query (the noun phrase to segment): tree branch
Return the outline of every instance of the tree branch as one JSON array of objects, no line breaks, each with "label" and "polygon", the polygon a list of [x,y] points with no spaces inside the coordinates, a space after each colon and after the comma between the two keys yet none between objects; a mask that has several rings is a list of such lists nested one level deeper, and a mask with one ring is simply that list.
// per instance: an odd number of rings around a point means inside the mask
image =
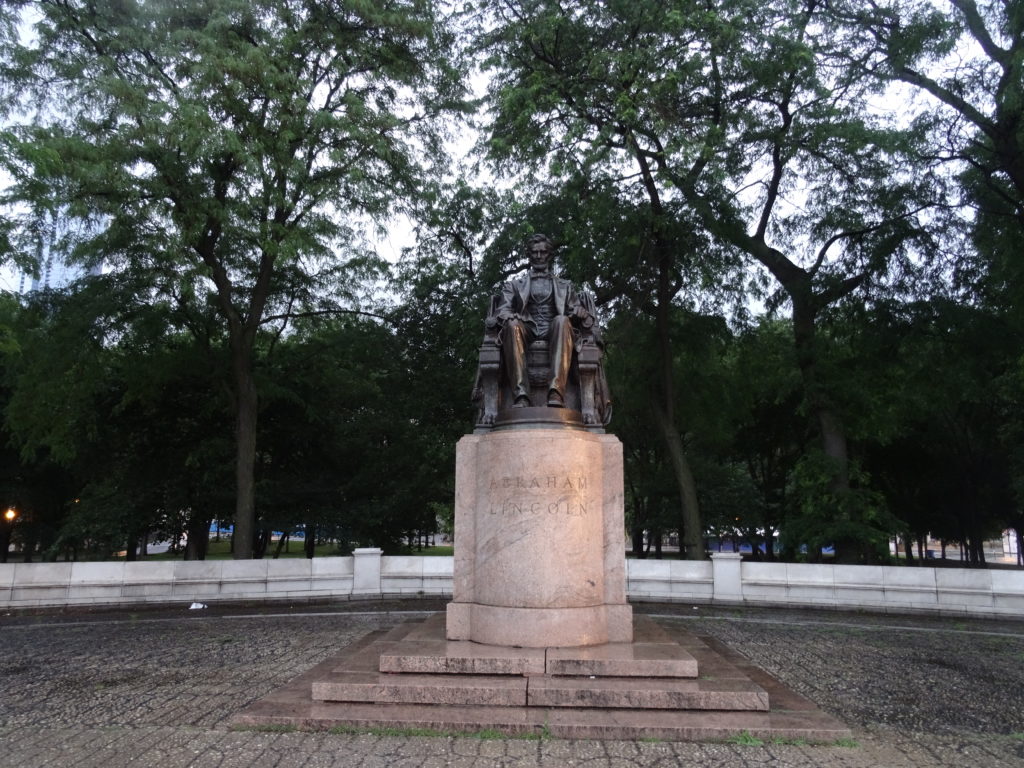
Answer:
[{"label": "tree branch", "polygon": [[291,320],[301,318],[348,314],[373,318],[389,324],[395,325],[395,320],[387,316],[376,313],[361,310],[337,308],[332,309],[316,310],[312,310],[295,313],[284,313],[273,315],[267,315],[261,320],[261,324],[263,324],[286,319]]}]

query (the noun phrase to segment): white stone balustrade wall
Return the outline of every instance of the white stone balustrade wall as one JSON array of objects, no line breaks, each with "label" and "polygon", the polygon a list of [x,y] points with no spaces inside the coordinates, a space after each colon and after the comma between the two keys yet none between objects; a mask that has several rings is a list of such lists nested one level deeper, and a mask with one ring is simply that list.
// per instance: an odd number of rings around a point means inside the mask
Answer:
[{"label": "white stone balustrade wall", "polygon": [[[347,557],[239,561],[229,560],[0,564],[0,608],[188,602],[345,599],[400,595],[451,596],[453,563],[452,557],[382,556],[380,549],[362,549]],[[803,606],[890,612],[922,612],[985,616],[1024,616],[1024,570],[946,568],[743,562],[737,555],[715,553],[710,561],[627,560],[627,591],[631,600],[729,604]]]}]

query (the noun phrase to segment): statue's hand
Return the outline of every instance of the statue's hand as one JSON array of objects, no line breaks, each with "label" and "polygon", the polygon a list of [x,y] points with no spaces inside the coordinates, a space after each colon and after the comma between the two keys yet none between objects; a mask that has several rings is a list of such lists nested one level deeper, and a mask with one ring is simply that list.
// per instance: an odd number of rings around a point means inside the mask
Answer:
[{"label": "statue's hand", "polygon": [[573,310],[573,318],[578,321],[579,325],[585,328],[588,328],[592,326],[594,321],[592,316],[586,308],[581,304],[577,304]]},{"label": "statue's hand", "polygon": [[498,311],[496,316],[497,320],[501,325],[512,319],[519,319],[518,313],[512,311],[511,309],[506,308]]}]

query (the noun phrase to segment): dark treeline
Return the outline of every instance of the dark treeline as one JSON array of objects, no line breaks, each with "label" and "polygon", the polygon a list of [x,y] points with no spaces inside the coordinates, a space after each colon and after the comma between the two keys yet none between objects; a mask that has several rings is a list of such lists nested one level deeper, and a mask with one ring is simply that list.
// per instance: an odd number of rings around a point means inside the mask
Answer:
[{"label": "dark treeline", "polygon": [[[206,349],[170,322],[163,306],[150,305],[113,333],[96,321],[94,302],[109,302],[110,278],[99,278],[64,291],[31,293],[18,305],[8,299],[3,320],[13,347],[5,359],[3,395],[8,412],[2,485],[4,501],[21,512],[15,535],[27,559],[107,555],[124,549],[135,560],[144,541],[174,541],[187,534],[186,558],[204,558],[211,523],[232,524],[234,513],[230,394],[225,384],[228,357],[220,344]],[[272,556],[270,532],[304,533],[309,557],[315,541],[335,541],[338,554],[355,545],[378,545],[393,553],[451,517],[453,444],[471,418],[461,364],[444,363],[440,374],[419,375],[442,361],[443,355],[410,348],[387,323],[346,314],[305,327],[301,322],[286,337],[261,339],[255,372],[261,399],[255,475],[256,494],[255,557]],[[447,379],[455,379],[455,397],[450,397]]]},{"label": "dark treeline", "polygon": [[[1,503],[21,511],[12,535],[30,558],[138,552],[141,541],[188,535],[187,557],[202,557],[211,521],[234,524],[234,557],[270,556],[269,531],[397,551],[451,517],[455,441],[473,422],[468,401],[486,299],[497,283],[521,268],[524,237],[537,230],[555,237],[560,271],[593,292],[605,318],[615,431],[625,444],[628,533],[639,555],[646,540],[677,534],[684,557],[702,558],[708,538],[744,539],[767,558],[816,558],[824,545],[839,562],[883,562],[892,536],[918,543],[928,534],[961,546],[971,564],[984,563],[983,542],[1005,528],[1024,529],[1024,389],[1021,245],[1024,226],[1024,17],[1016,3],[912,0],[628,1],[482,0],[452,8],[419,0],[108,2],[16,0],[0,8],[0,160],[8,176],[0,228],[0,260],[38,272],[51,257],[102,270],[64,290],[3,297],[0,311]],[[396,265],[382,261],[361,231],[393,221],[395,213],[414,223],[416,238]],[[479,140],[469,159],[449,157],[454,128],[473,125]],[[475,67],[490,78],[479,100],[466,90]]]}]

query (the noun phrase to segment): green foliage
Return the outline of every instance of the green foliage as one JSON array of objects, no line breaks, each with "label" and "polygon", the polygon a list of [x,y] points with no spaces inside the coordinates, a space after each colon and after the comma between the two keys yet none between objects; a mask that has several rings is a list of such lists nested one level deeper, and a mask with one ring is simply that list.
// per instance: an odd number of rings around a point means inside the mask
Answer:
[{"label": "green foliage", "polygon": [[[616,201],[630,223],[620,228],[625,279],[616,274],[619,260],[601,251],[600,273],[617,297],[626,293],[632,305],[659,318],[660,416],[682,497],[686,500],[689,470],[680,445],[689,423],[673,413],[671,348],[679,342],[665,321],[685,284],[701,296],[709,285],[743,286],[734,267],[739,254],[762,270],[752,283],[758,287],[769,274],[779,288],[768,308],[793,307],[792,334],[807,414],[834,463],[838,487],[849,485],[839,383],[827,376],[828,334],[820,334],[825,309],[858,290],[893,289],[916,270],[912,254],[930,244],[923,211],[937,202],[933,187],[909,172],[919,161],[909,132],[894,129],[866,108],[879,84],[848,59],[847,41],[826,6],[722,0],[708,8],[689,6],[669,12],[647,3],[588,3],[570,13],[560,3],[495,0],[482,4],[480,45],[494,74],[489,154],[503,168],[545,169],[587,209],[593,198]],[[597,243],[622,220],[614,215],[581,220],[574,235]]]},{"label": "green foliage", "polygon": [[865,450],[868,465],[892,512],[903,522],[903,530],[967,543],[969,560],[981,563],[981,542],[1003,527],[1019,525],[1019,488],[1014,488],[1014,476],[1019,476],[1018,439],[1022,418],[1019,380],[1016,373],[1020,336],[1004,316],[946,301],[930,301],[896,307],[879,307],[872,315],[872,333],[858,332],[863,364],[867,371],[886,371],[901,384],[897,389],[887,377],[878,376],[878,400],[884,397],[887,426]]},{"label": "green foliage", "polygon": [[728,739],[728,743],[744,746],[763,746],[765,741],[752,735],[747,731],[743,731],[738,734]]},{"label": "green foliage", "polygon": [[836,471],[831,458],[816,451],[803,456],[794,471],[790,493],[793,509],[787,519],[782,538],[783,548],[793,552],[806,545],[809,557],[815,561],[823,547],[834,547],[837,553],[857,552],[865,563],[884,562],[888,556],[888,540],[896,526],[880,494],[867,486],[867,479],[854,464],[851,476],[851,488],[838,492],[835,487]]},{"label": "green foliage", "polygon": [[[0,6],[0,163],[12,181],[0,202],[0,261],[32,269],[41,254],[107,268],[72,292],[0,299],[1,495],[27,512],[16,533],[38,554],[130,550],[143,535],[200,537],[211,520],[251,514],[255,534],[304,529],[312,538],[404,550],[415,534],[450,525],[454,443],[473,421],[470,399],[481,318],[493,287],[521,268],[524,236],[543,230],[560,242],[559,270],[594,293],[608,321],[606,363],[616,403],[613,429],[625,443],[628,520],[633,532],[711,532],[771,546],[777,532],[789,554],[835,544],[842,560],[878,561],[894,531],[968,541],[975,560],[983,538],[1004,524],[1023,528],[1024,444],[1021,288],[1022,20],[1012,4],[955,2],[946,14],[927,2],[811,3],[718,0],[704,6],[631,2],[486,0],[445,19],[420,0],[324,3],[215,0],[56,3],[19,1]],[[444,119],[461,111],[462,45],[489,68],[487,158],[502,177],[484,190],[446,172]],[[418,242],[392,270],[373,254],[358,228],[391,212],[415,216]],[[929,95],[906,120],[880,113],[877,100],[897,80]],[[376,288],[399,292],[388,307]]]},{"label": "green foliage", "polygon": [[[153,539],[175,539],[187,530],[192,548],[186,556],[201,557],[210,521],[231,519],[231,428],[221,353],[174,329],[166,306],[139,307],[129,322],[114,323],[95,309],[121,297],[117,280],[102,277],[68,294],[35,294],[5,316],[17,343],[3,360],[7,433],[22,452],[4,466],[11,474],[0,481],[5,502],[13,499],[26,514],[20,530],[37,525],[37,548],[57,557],[85,552],[102,557],[127,548],[132,552],[143,534]],[[468,406],[460,417],[428,410],[454,388],[438,373],[418,380],[410,375],[429,350],[410,349],[392,328],[376,320],[348,317],[330,322],[306,320],[272,346],[256,371],[262,395],[257,474],[259,530],[303,531],[318,538],[383,546],[398,552],[409,534],[436,530],[439,507],[450,505],[454,438],[470,424]],[[467,373],[447,368],[468,404]],[[440,381],[445,388],[441,394],[429,390]],[[45,393],[47,408],[32,393]]]},{"label": "green foliage", "polygon": [[[625,459],[627,524],[634,538],[635,552],[640,532],[648,531],[653,539],[682,528],[687,524],[680,518],[676,501],[679,491],[674,471],[662,451],[663,440],[651,426],[659,417],[652,404],[660,395],[657,389],[659,360],[655,323],[646,317],[622,312],[609,323],[606,338],[608,347],[607,372],[615,403],[615,414],[611,429],[624,442]],[[713,451],[716,443],[723,440],[724,421],[729,417],[729,406],[722,368],[722,352],[730,337],[721,318],[676,310],[669,319],[675,340],[673,367],[689,385],[674,392],[674,408],[681,422],[688,425],[686,450],[691,456],[702,451]],[[700,487],[706,496],[717,496],[709,483]],[[697,475],[702,482],[708,477]]]},{"label": "green foliage", "polygon": [[[927,95],[929,101],[917,121],[946,161],[956,163],[967,175],[967,190],[992,199],[994,194],[1012,207],[1024,197],[1024,164],[1019,153],[1024,134],[1020,118],[1024,109],[1024,81],[1021,76],[1024,59],[1024,21],[1016,3],[979,3],[956,0],[947,11],[925,2],[884,2],[867,6],[853,2],[834,3],[831,10],[848,35],[848,44],[855,49],[865,67],[886,81],[900,81]],[[1010,214],[1021,224],[1019,211]]]},{"label": "green foliage", "polygon": [[[89,225],[67,231],[57,249],[88,265],[101,262],[175,308],[181,322],[204,344],[229,348],[232,362],[226,372],[237,423],[239,557],[252,553],[246,539],[253,530],[253,474],[258,394],[254,377],[262,326],[278,322],[277,333],[295,316],[358,307],[371,261],[353,241],[345,216],[380,216],[416,190],[430,170],[417,160],[420,153],[441,160],[443,133],[434,117],[458,107],[459,73],[443,53],[450,40],[430,5],[413,0],[344,3],[339,6],[286,1],[192,0],[182,3],[38,3],[32,36],[8,50],[4,63],[17,105],[37,118],[10,130],[2,157],[14,180],[6,201],[29,205],[38,218],[56,212]],[[34,244],[30,231],[24,233],[22,249]],[[50,109],[31,111],[45,101]]]}]

